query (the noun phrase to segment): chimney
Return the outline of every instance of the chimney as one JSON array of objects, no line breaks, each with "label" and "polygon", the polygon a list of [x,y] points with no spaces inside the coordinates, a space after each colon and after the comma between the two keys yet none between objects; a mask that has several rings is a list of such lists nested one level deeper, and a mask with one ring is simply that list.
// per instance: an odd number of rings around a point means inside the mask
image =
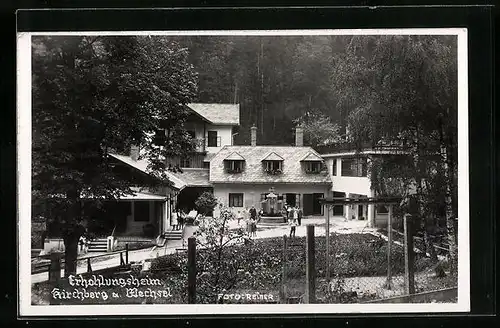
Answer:
[{"label": "chimney", "polygon": [[303,145],[303,129],[300,125],[295,128],[295,146],[300,147],[304,146]]},{"label": "chimney", "polygon": [[138,145],[131,145],[130,148],[130,156],[133,161],[137,161],[139,157],[140,150]]},{"label": "chimney", "polygon": [[254,124],[251,128],[251,146],[256,146],[257,136],[257,128]]}]

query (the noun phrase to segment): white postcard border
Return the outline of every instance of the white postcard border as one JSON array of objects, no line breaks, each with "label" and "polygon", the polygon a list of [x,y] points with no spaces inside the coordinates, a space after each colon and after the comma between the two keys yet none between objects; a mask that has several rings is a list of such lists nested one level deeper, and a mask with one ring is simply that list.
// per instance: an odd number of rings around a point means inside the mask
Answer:
[{"label": "white postcard border", "polygon": [[[415,29],[404,29],[277,30],[193,31],[123,31],[81,32],[26,32],[18,33],[17,40],[17,133],[18,221],[18,273],[19,287],[18,308],[20,317],[41,316],[70,316],[149,315],[175,316],[180,315],[279,314],[322,314],[337,313],[354,314],[377,313],[425,313],[470,312],[469,199],[469,179],[468,156],[469,152],[468,119],[468,91],[467,28],[433,28]],[[458,39],[458,176],[458,210],[460,218],[458,222],[458,303],[422,304],[262,304],[248,305],[232,304],[216,305],[212,304],[138,305],[67,305],[53,306],[31,305],[31,272],[30,263],[31,253],[29,241],[31,237],[31,99],[31,38],[35,35],[174,35],[185,35],[239,35],[243,36],[258,35],[272,36],[311,35],[457,35]]]}]

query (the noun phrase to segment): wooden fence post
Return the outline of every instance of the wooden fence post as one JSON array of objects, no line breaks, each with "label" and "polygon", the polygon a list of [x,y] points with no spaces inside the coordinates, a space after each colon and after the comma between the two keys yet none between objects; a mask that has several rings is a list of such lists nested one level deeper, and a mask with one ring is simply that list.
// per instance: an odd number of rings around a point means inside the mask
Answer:
[{"label": "wooden fence post", "polygon": [[196,304],[196,237],[192,236],[188,238],[188,304]]},{"label": "wooden fence post", "polygon": [[404,240],[405,262],[405,290],[406,294],[415,294],[414,268],[414,257],[413,234],[413,222],[411,214],[404,214]]},{"label": "wooden fence post", "polygon": [[58,283],[61,278],[61,254],[57,252],[54,252],[50,254],[49,279],[50,282],[54,282]]},{"label": "wooden fence post", "polygon": [[92,272],[91,262],[91,258],[89,256],[87,259],[87,272]]},{"label": "wooden fence post", "polygon": [[305,299],[305,303],[310,304],[315,302],[315,278],[315,246],[314,225],[306,225],[307,232],[306,237],[306,280]]},{"label": "wooden fence post", "polygon": [[125,261],[127,265],[129,262],[129,245],[127,242],[125,245]]},{"label": "wooden fence post", "polygon": [[287,234],[283,235],[283,255],[282,262],[283,260],[282,267],[282,277],[280,293],[280,301],[283,305],[287,303],[286,288],[287,268]]},{"label": "wooden fence post", "polygon": [[326,244],[325,255],[326,269],[325,278],[326,276],[326,281],[329,287],[330,279],[330,209],[329,205],[325,205],[327,213],[326,224],[325,230],[326,236],[325,240]]},{"label": "wooden fence post", "polygon": [[387,258],[387,279],[386,286],[389,291],[392,287],[392,281],[391,264],[392,254],[391,256],[392,242],[392,222],[393,206],[394,205],[390,204],[388,210],[388,216],[387,229],[388,237]]},{"label": "wooden fence post", "polygon": [[[59,288],[59,284],[61,279],[61,254],[57,252],[50,253],[49,279],[49,282],[52,288]],[[56,305],[61,303],[60,300],[54,299],[52,296],[50,299],[50,304],[52,305]]]}]

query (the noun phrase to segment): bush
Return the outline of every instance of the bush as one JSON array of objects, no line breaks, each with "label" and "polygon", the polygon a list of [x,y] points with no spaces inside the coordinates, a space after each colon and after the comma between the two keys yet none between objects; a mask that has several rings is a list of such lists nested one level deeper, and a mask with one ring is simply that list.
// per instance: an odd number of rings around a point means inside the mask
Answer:
[{"label": "bush", "polygon": [[170,255],[159,257],[152,260],[151,267],[151,271],[159,272],[158,271],[173,273],[181,273],[182,271],[181,264],[184,260],[182,255],[173,254]]},{"label": "bush", "polygon": [[218,202],[212,192],[208,191],[204,192],[196,199],[195,204],[197,211],[202,214],[206,215],[213,212],[214,208],[216,207]]}]

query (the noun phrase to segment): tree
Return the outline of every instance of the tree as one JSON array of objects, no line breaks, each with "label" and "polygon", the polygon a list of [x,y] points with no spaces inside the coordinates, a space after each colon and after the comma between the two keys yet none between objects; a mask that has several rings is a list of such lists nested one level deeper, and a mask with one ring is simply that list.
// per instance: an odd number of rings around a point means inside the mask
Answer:
[{"label": "tree", "polygon": [[[339,99],[339,106],[349,103],[353,107],[348,118],[349,133],[351,138],[359,147],[366,142],[370,142],[373,147],[396,145],[411,159],[403,169],[392,170],[398,183],[414,188],[419,218],[423,225],[428,252],[432,253],[434,249],[428,237],[426,222],[432,222],[431,216],[436,214],[436,200],[445,204],[452,267],[456,269],[456,240],[452,222],[457,216],[453,205],[456,201],[456,164],[453,159],[456,158],[456,128],[457,104],[456,37],[440,36],[356,36],[351,38],[345,52],[336,57],[335,89]],[[379,175],[377,182],[388,183],[387,178],[383,178]]]},{"label": "tree", "polygon": [[195,205],[197,209],[198,215],[201,214],[201,215],[205,216],[213,211],[217,205],[218,201],[217,200],[214,196],[212,192],[206,191],[199,196],[195,202]]},{"label": "tree", "polygon": [[303,128],[304,134],[307,142],[314,147],[322,145],[335,144],[341,142],[342,140],[340,133],[340,128],[338,124],[333,123],[329,117],[317,111],[310,112],[307,112],[296,120],[295,123]]},{"label": "tree", "polygon": [[[240,272],[245,266],[241,259],[244,255],[233,253],[239,249],[232,246],[240,245],[244,242],[245,232],[242,228],[230,229],[229,226],[230,222],[236,220],[234,213],[226,207],[220,206],[220,216],[209,219],[202,217],[195,235],[197,239],[197,246],[200,250],[197,254],[197,294],[202,303],[212,303],[220,301],[218,297],[220,294],[224,295],[238,284],[246,276]],[[243,252],[247,249],[243,247]]]},{"label": "tree", "polygon": [[[118,175],[109,162],[108,155],[110,151],[123,152],[129,145],[141,145],[145,157],[151,161],[148,170],[153,178],[145,181],[148,187],[158,188],[168,185],[163,158],[174,155],[181,155],[193,148],[193,144],[183,127],[187,114],[185,106],[194,97],[196,90],[196,75],[192,67],[187,61],[188,51],[177,44],[161,37],[101,37],[79,36],[47,37],[33,37],[33,200],[35,204],[51,199],[50,209],[60,226],[65,246],[65,276],[76,272],[77,241],[84,230],[86,218],[82,210],[82,201],[89,198],[111,200],[133,193],[127,180]],[[154,145],[152,135],[159,129],[165,129],[165,143],[160,147]]]}]

